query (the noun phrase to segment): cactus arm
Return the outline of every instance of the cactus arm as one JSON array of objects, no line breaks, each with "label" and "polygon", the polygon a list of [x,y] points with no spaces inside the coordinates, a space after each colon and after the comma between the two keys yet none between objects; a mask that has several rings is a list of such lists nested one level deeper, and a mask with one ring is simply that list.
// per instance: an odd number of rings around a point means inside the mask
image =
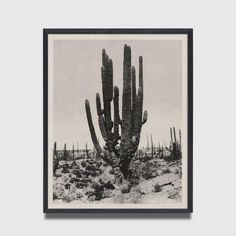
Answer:
[{"label": "cactus arm", "polygon": [[[140,116],[142,121],[143,107],[143,58],[141,55],[139,58],[139,91],[138,89],[139,96],[138,113],[138,118],[139,132],[141,132],[142,124],[141,120],[140,122]],[[140,134],[139,135],[140,137]]]},{"label": "cactus arm", "polygon": [[132,74],[131,72],[132,78],[132,110],[134,110],[135,103],[136,91],[136,77],[135,68],[136,67],[132,66]]},{"label": "cactus arm", "polygon": [[180,151],[182,146],[181,134],[181,130],[179,130],[179,139]]},{"label": "cactus arm", "polygon": [[173,127],[174,139],[174,143],[177,143],[176,135],[175,128],[176,127]]},{"label": "cactus arm", "polygon": [[107,140],[107,133],[105,128],[105,124],[103,116],[99,116],[98,119],[99,127],[103,138],[106,143]]},{"label": "cactus arm", "polygon": [[101,102],[99,93],[97,93],[96,96],[96,100],[97,114],[99,116],[103,115],[103,111],[101,107]]},{"label": "cactus arm", "polygon": [[139,140],[140,136],[141,129],[142,123],[142,89],[141,86],[138,90],[138,94],[136,96],[135,108],[134,115],[134,119],[133,134],[136,138],[136,140]]},{"label": "cactus arm", "polygon": [[131,76],[132,80],[132,94],[131,109],[132,110],[131,119],[132,124],[131,125],[132,132],[131,136],[133,136],[133,129],[135,116],[134,112],[135,114],[134,110],[135,112],[135,107],[136,91],[136,75],[135,68],[136,67],[132,66]]},{"label": "cactus arm", "polygon": [[99,93],[97,93],[96,96],[96,104],[97,110],[98,120],[99,126],[102,136],[105,141],[107,141],[107,134],[106,130],[105,125],[103,114],[103,112],[101,108],[101,102]]},{"label": "cactus arm", "polygon": [[85,100],[85,104],[87,119],[88,124],[90,132],[91,138],[93,142],[95,148],[98,154],[101,155],[102,151],[103,153],[102,149],[99,144],[98,141],[94,127],[91,114],[90,105],[88,100]]},{"label": "cactus arm", "polygon": [[171,142],[171,146],[173,143],[173,139],[172,128],[170,128],[170,134]]},{"label": "cactus arm", "polygon": [[89,101],[86,98],[85,102],[85,106],[87,118],[87,120],[89,128],[92,141],[97,152],[100,157],[106,162],[112,166],[114,161],[113,160],[109,152],[106,150],[103,151],[100,145],[99,144],[96,134],[92,119],[90,107]]},{"label": "cactus arm", "polygon": [[101,69],[102,77],[102,85],[103,95],[104,109],[105,123],[106,129],[107,131],[111,131],[112,127],[111,114],[111,106],[110,104],[113,98],[113,64],[111,59],[109,59],[109,58],[104,49],[103,48],[102,56],[102,60],[103,64]]},{"label": "cactus arm", "polygon": [[141,87],[143,91],[143,60],[142,56],[141,55],[139,58],[139,87]]},{"label": "cactus arm", "polygon": [[123,85],[122,106],[122,116],[121,135],[121,151],[122,153],[127,152],[130,143],[131,123],[131,48],[125,44],[124,48],[124,52],[123,71]]},{"label": "cactus arm", "polygon": [[145,124],[147,120],[148,116],[148,112],[145,110],[143,115],[143,119],[142,124]]},{"label": "cactus arm", "polygon": [[147,111],[145,111],[143,115],[143,119],[142,121],[143,103],[143,59],[140,55],[139,60],[139,86],[138,93],[136,96],[134,110],[133,132],[133,136],[135,136],[136,144],[137,146],[139,143],[140,135],[142,126],[147,120]]},{"label": "cactus arm", "polygon": [[119,125],[120,121],[119,110],[119,89],[116,85],[114,88],[114,96],[113,100],[114,104],[114,131],[113,129],[114,137],[114,141],[115,145],[117,144],[119,137]]}]

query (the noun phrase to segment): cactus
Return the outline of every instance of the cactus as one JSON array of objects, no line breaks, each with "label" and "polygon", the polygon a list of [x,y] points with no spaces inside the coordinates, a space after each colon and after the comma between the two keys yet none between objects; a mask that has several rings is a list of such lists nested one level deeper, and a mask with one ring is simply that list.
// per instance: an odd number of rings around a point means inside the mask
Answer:
[{"label": "cactus", "polygon": [[172,157],[172,159],[177,160],[177,159],[181,159],[182,155],[181,148],[181,132],[179,129],[179,141],[177,140],[176,135],[175,127],[171,128],[170,129],[170,135],[171,139],[170,146],[168,149],[171,153]]},{"label": "cactus", "polygon": [[146,150],[149,150],[150,149],[149,144],[149,139],[147,135],[147,145]]},{"label": "cactus", "polygon": [[87,159],[91,158],[90,157],[87,145],[87,144],[86,142],[85,148]]},{"label": "cactus", "polygon": [[182,141],[181,134],[181,130],[179,130],[179,142],[180,150],[182,150]]},{"label": "cactus", "polygon": [[63,152],[64,160],[66,160],[68,156],[67,154],[69,153],[67,153],[66,144],[64,144],[64,150]]},{"label": "cactus", "polygon": [[[100,127],[101,134],[105,142],[104,148],[102,149],[98,141],[93,124],[89,102],[87,99],[85,102],[86,114],[91,137],[95,148],[99,156],[113,168],[117,184],[122,183],[124,179],[130,178],[131,174],[129,167],[131,161],[137,151],[140,139],[142,125],[147,121],[147,111],[144,111],[143,117],[142,119],[143,107],[143,60],[141,56],[139,58],[139,84],[138,93],[136,93],[136,79],[135,66],[131,67],[131,50],[130,46],[124,45],[123,76],[122,110],[122,119],[120,118],[119,111],[119,89],[117,86],[113,86],[113,65],[112,61],[106,53],[104,48],[102,52],[102,65],[101,70],[103,101],[103,110],[99,93],[96,94],[96,101],[99,129]],[[114,121],[112,121],[111,112],[111,103],[113,100],[114,114]],[[120,130],[122,134],[118,134]]]},{"label": "cactus", "polygon": [[55,175],[57,168],[58,170],[59,163],[59,159],[57,157],[57,144],[58,143],[54,142],[53,157],[53,175]]},{"label": "cactus", "polygon": [[72,158],[74,158],[75,157],[74,152],[75,152],[74,147],[74,143],[72,146]]},{"label": "cactus", "polygon": [[77,143],[77,151],[76,149],[77,155],[77,159],[79,156],[79,143]]},{"label": "cactus", "polygon": [[57,144],[58,143],[54,142],[53,156],[53,159],[56,159],[57,157]]},{"label": "cactus", "polygon": [[154,147],[152,135],[151,136],[151,156],[153,159],[154,155]]}]

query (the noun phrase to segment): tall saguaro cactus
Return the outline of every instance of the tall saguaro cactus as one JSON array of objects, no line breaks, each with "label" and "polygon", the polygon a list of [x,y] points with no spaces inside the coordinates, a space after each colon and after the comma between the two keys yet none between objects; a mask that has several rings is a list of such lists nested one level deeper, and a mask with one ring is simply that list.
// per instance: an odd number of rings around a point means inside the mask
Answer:
[{"label": "tall saguaro cactus", "polygon": [[[113,65],[112,61],[106,53],[104,48],[102,52],[102,65],[101,70],[103,101],[103,110],[99,93],[96,94],[96,101],[98,120],[100,130],[105,143],[103,150],[98,141],[93,124],[89,102],[88,100],[85,101],[85,105],[89,129],[94,146],[99,156],[102,158],[113,168],[117,184],[122,183],[123,179],[128,179],[132,173],[129,169],[130,163],[135,154],[139,146],[142,125],[147,121],[147,111],[143,111],[143,60],[141,56],[139,58],[139,84],[138,93],[136,93],[136,76],[135,67],[131,65],[131,50],[130,46],[124,45],[123,76],[122,110],[122,118],[120,118],[119,105],[119,89],[117,86],[113,86]],[[114,113],[114,118],[112,122],[111,107],[112,100],[113,101]],[[118,134],[120,130],[122,134]]]}]

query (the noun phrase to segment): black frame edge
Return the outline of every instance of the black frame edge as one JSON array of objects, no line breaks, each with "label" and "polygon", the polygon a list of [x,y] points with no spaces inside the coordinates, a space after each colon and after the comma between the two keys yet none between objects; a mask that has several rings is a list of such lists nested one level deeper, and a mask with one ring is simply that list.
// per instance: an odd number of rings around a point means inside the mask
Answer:
[{"label": "black frame edge", "polygon": [[[188,214],[193,212],[193,28],[158,28],[160,29],[152,28],[82,28],[79,29],[75,28],[65,29],[61,28],[44,28],[43,31],[43,154],[43,213],[90,213],[88,214],[114,213],[183,213]],[[187,208],[156,209],[152,208],[152,209],[147,208],[143,209],[132,209],[128,208],[126,209],[114,208],[110,209],[100,208],[97,209],[93,208],[79,209],[75,208],[71,209],[66,208],[58,209],[48,208],[48,35],[50,34],[186,34],[188,38],[187,40],[188,44],[188,148],[187,146],[188,152],[188,201]]]},{"label": "black frame edge", "polygon": [[188,33],[188,208],[191,214],[193,211],[193,31],[191,28]]},{"label": "black frame edge", "polygon": [[44,154],[43,163],[43,212],[46,213],[49,211],[48,206],[48,32],[47,30],[43,30],[43,156]]}]

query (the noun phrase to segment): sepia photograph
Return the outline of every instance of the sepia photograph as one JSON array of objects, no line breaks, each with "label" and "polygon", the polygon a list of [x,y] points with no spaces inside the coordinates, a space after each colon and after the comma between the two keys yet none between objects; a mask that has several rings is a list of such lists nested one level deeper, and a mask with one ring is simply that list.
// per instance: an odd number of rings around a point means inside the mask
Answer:
[{"label": "sepia photograph", "polygon": [[192,79],[192,29],[186,29],[81,29],[44,29],[44,212],[188,212],[192,212]]}]

